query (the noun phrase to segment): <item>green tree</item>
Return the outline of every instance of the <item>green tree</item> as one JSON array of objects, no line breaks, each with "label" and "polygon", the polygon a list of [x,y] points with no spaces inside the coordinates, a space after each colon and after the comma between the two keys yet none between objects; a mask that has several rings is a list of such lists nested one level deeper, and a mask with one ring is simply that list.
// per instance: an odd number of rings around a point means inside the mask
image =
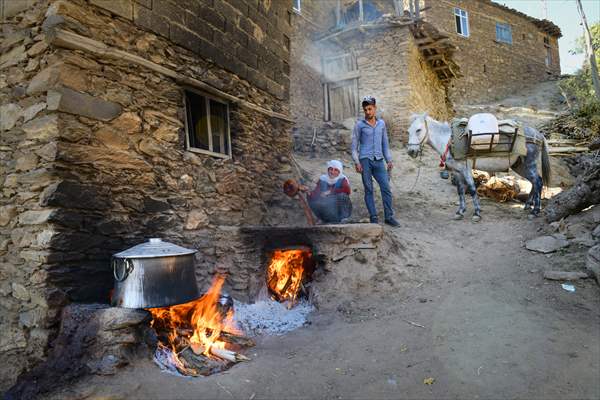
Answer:
[{"label": "green tree", "polygon": [[[592,38],[592,46],[596,54],[596,59],[599,64],[600,62],[600,21],[595,23],[590,26],[590,31]],[[585,39],[583,34],[575,40],[575,47],[568,51],[572,54],[581,54],[585,53]]]}]

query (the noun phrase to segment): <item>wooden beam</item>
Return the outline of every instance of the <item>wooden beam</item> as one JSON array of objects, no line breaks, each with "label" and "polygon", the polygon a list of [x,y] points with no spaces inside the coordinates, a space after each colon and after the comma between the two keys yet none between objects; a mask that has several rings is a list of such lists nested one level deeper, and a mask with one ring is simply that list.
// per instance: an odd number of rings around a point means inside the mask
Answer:
[{"label": "wooden beam", "polygon": [[415,39],[415,42],[419,47],[424,46],[429,46],[434,44],[438,44],[448,39],[446,38],[438,38],[434,39],[428,36],[425,36],[427,37]]},{"label": "wooden beam", "polygon": [[415,38],[414,40],[415,42],[418,46],[423,45],[434,43],[434,41],[429,37],[423,37],[421,38]]},{"label": "wooden beam", "polygon": [[432,54],[434,55],[429,55],[424,58],[428,61],[439,60],[444,60],[445,62],[445,55],[443,54]]},{"label": "wooden beam", "polygon": [[274,117],[289,122],[296,122],[290,116],[269,110],[222,91],[206,83],[191,77],[181,74],[176,71],[153,62],[144,58],[107,45],[102,42],[68,31],[59,28],[55,28],[46,35],[46,41],[53,46],[82,51],[92,54],[101,58],[106,58],[120,60],[132,63],[171,78],[180,84],[187,85],[199,89],[245,108],[253,110],[269,116]]},{"label": "wooden beam", "polygon": [[325,77],[322,78],[322,83],[330,83],[342,81],[344,80],[355,79],[360,77],[360,73],[357,69],[356,71],[352,71],[344,73],[338,74],[335,76],[328,79]]},{"label": "wooden beam", "polygon": [[359,5],[359,20],[361,23],[365,20],[364,19],[363,0],[360,0],[358,1]]},{"label": "wooden beam", "polygon": [[440,45],[447,41],[447,39],[442,39],[424,44],[418,46],[420,50],[437,49],[438,49]]}]

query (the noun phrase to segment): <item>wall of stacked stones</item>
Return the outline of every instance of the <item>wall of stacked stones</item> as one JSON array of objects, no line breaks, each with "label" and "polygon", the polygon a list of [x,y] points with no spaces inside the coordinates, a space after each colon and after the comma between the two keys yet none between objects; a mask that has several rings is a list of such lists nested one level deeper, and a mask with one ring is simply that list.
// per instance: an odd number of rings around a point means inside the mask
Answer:
[{"label": "wall of stacked stones", "polygon": [[319,16],[324,14],[318,12],[322,10],[322,5],[314,1],[303,1],[301,5],[301,12],[292,12],[292,26],[290,60],[290,111],[295,121],[293,129],[294,150],[302,151],[305,145],[309,147],[313,134],[313,129],[318,128],[322,125],[324,109],[323,98],[323,88],[321,82],[321,56],[319,48],[313,41],[315,36],[324,29],[318,25]]},{"label": "wall of stacked stones", "polygon": [[[0,342],[0,361],[5,367],[0,375],[0,391],[12,384],[18,374],[43,358],[47,344],[56,328],[59,311],[67,301],[108,301],[112,280],[110,255],[153,236],[197,249],[198,278],[202,281],[218,262],[215,233],[219,226],[284,223],[298,215],[295,204],[280,192],[281,181],[293,175],[289,160],[291,146],[290,123],[254,110],[254,104],[285,114],[288,110],[286,90],[267,85],[265,90],[164,37],[133,24],[130,20],[82,0],[61,1],[40,1],[14,16],[5,16],[0,64],[0,86],[3,128],[0,137],[0,179],[3,183],[0,201],[0,319],[4,330]],[[121,51],[202,82],[247,102],[229,104],[233,159],[225,160],[185,151],[183,84],[170,77],[130,61],[79,50],[55,40],[58,30],[76,34],[80,41],[101,48],[114,55]]]},{"label": "wall of stacked stones", "polygon": [[[438,120],[448,121],[453,115],[453,107],[447,95],[447,90],[420,52],[411,34],[408,52],[408,72],[410,85],[409,106],[410,113],[428,112],[429,115]],[[408,121],[405,121],[404,129],[408,128]],[[407,140],[407,136],[403,139]]]},{"label": "wall of stacked stones", "polygon": [[204,0],[182,1],[164,0],[89,0],[90,3],[108,10],[118,16],[171,41],[175,44],[183,47],[246,80],[257,88],[268,92],[280,99],[287,99],[289,95],[289,58],[291,27],[291,18],[289,14],[291,7],[291,0]]},{"label": "wall of stacked stones", "polygon": [[[550,41],[552,52],[553,63],[549,69],[545,66],[546,50],[544,43],[545,33],[540,31],[532,22],[525,18],[481,0],[437,0],[426,2],[431,8],[425,11],[425,19],[450,36],[452,43],[458,47],[454,57],[461,70],[463,77],[454,80],[450,93],[452,100],[460,103],[498,99],[524,87],[560,74],[560,65],[557,38],[553,36]],[[465,38],[456,33],[454,7],[460,7],[468,12],[470,36]],[[513,44],[507,44],[496,41],[496,22],[511,24]]]},{"label": "wall of stacked stones", "polygon": [[63,293],[47,285],[48,275],[46,260],[49,256],[47,248],[56,230],[48,220],[51,212],[42,203],[45,191],[59,180],[54,168],[57,151],[56,137],[58,130],[56,113],[48,108],[45,93],[29,89],[28,82],[51,61],[52,54],[47,45],[41,25],[49,2],[43,1],[35,8],[24,11],[30,4],[23,2],[23,8],[13,7],[17,2],[3,5],[0,48],[0,281],[0,324],[2,331],[0,338],[0,391],[4,390],[13,383],[17,375],[44,357],[44,350],[59,311],[65,299]]},{"label": "wall of stacked stones", "polygon": [[368,95],[374,96],[377,100],[378,111],[386,122],[388,133],[392,142],[401,138],[406,127],[411,110],[410,99],[411,86],[409,73],[410,33],[407,27],[394,27],[381,30],[364,35],[360,33],[348,42],[349,46],[357,53],[357,61],[360,72],[359,85],[359,98]]}]

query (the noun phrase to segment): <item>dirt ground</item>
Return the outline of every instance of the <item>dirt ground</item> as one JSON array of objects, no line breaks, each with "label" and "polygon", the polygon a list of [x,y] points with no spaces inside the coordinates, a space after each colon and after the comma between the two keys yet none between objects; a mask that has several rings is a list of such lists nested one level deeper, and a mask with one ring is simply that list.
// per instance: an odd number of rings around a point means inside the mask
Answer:
[{"label": "dirt ground", "polygon": [[[334,309],[316,311],[311,318],[311,324],[281,337],[262,337],[248,354],[253,361],[236,365],[227,372],[205,378],[180,378],[161,372],[150,360],[128,367],[115,376],[89,378],[56,394],[57,398],[236,399],[290,399],[311,398],[344,399],[452,398],[461,399],[600,399],[600,289],[591,278],[575,282],[576,291],[572,294],[563,289],[560,282],[544,280],[542,276],[544,270],[584,270],[586,248],[571,245],[567,250],[545,256],[524,249],[524,241],[551,231],[542,219],[528,220],[519,203],[498,204],[483,198],[483,220],[479,223],[451,220],[457,201],[455,188],[448,181],[439,179],[436,157],[430,152],[425,154],[416,190],[409,193],[417,174],[417,161],[409,158],[401,148],[393,153],[396,166],[392,180],[395,205],[401,228],[386,228],[386,234],[398,244],[401,254],[390,261],[402,264],[393,287],[388,290],[373,289]],[[346,171],[354,190],[355,220],[366,217],[359,175],[353,171]],[[317,174],[314,166],[324,165],[325,160],[299,158],[299,164]],[[345,156],[345,165],[350,165],[349,156]],[[423,382],[433,377],[431,385]]]}]

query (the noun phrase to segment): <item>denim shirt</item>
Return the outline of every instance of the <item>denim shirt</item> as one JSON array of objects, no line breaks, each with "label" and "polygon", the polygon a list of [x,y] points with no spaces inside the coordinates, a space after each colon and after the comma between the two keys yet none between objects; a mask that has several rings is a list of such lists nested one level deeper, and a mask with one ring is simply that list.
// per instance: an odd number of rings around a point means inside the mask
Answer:
[{"label": "denim shirt", "polygon": [[381,119],[376,119],[376,123],[374,127],[370,125],[365,119],[359,119],[356,123],[353,131],[352,140],[352,158],[356,164],[360,164],[360,159],[367,158],[373,160],[380,160],[384,158],[388,162],[392,160],[389,148],[389,144],[385,122]]}]

